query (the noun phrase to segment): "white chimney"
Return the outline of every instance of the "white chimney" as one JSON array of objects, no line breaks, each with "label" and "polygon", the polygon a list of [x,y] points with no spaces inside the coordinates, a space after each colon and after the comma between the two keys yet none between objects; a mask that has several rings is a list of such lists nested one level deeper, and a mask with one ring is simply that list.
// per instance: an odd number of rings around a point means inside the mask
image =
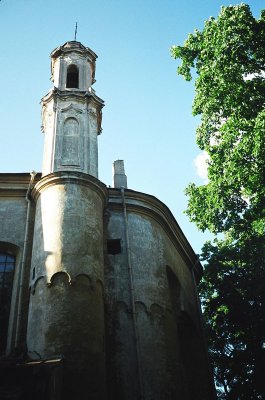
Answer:
[{"label": "white chimney", "polygon": [[116,188],[120,188],[122,187],[127,188],[127,176],[125,175],[124,162],[123,160],[117,160],[113,162],[113,187]]}]

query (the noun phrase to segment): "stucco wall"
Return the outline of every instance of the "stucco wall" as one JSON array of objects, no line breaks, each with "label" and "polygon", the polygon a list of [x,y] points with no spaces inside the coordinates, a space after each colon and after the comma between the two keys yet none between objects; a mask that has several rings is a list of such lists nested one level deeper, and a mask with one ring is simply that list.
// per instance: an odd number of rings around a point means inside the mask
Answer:
[{"label": "stucco wall", "polygon": [[[25,257],[24,273],[21,278],[21,272],[22,258],[25,236],[28,203],[26,200],[26,195],[30,179],[30,173],[13,174],[0,174],[0,251],[6,252],[12,254],[16,257],[16,264],[14,274],[10,313],[8,337],[7,340],[7,354],[14,352],[16,339],[18,348],[17,351],[22,351],[22,342],[25,342],[27,319],[28,293],[28,284],[30,265],[31,248],[33,232],[34,218],[34,205],[30,204],[28,216],[28,232]],[[21,294],[21,312],[23,315],[19,329],[19,335],[16,334],[17,324],[18,298]],[[35,178],[36,182],[40,177],[38,174]]]},{"label": "stucco wall", "polygon": [[63,355],[65,368],[63,392],[63,399],[86,399],[88,391],[92,399],[104,399],[105,395],[104,314],[103,291],[103,209],[105,201],[104,186],[94,178],[84,174],[68,173],[64,172],[51,175],[43,178],[35,188],[33,195],[37,202],[32,259],[30,304],[27,339],[28,350],[31,357],[36,359],[40,357],[44,359]]},{"label": "stucco wall", "polygon": [[[193,361],[196,366],[207,370],[207,361],[204,353],[199,311],[193,276],[191,270],[196,261],[196,256],[188,245],[171,214],[167,212],[165,206],[156,199],[140,193],[125,190],[124,198],[121,192],[112,190],[105,219],[106,227],[106,239],[120,239],[121,252],[117,254],[105,254],[105,286],[107,337],[107,356],[111,373],[108,378],[109,390],[116,399],[134,399],[142,396],[149,400],[158,400],[179,398],[183,400],[192,398],[193,393],[190,387],[190,377],[183,354],[187,354],[192,347],[181,337],[180,319],[186,317],[192,336],[197,338],[193,347]],[[207,378],[198,373],[201,390],[197,388],[197,399],[201,400],[211,398]],[[193,382],[196,386],[196,375]]]}]

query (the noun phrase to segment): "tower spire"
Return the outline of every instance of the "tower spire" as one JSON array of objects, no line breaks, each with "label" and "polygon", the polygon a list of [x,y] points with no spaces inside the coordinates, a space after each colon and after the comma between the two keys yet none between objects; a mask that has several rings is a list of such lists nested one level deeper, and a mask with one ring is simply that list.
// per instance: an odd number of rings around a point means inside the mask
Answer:
[{"label": "tower spire", "polygon": [[74,41],[76,41],[77,31],[77,23],[76,21],[75,30]]}]

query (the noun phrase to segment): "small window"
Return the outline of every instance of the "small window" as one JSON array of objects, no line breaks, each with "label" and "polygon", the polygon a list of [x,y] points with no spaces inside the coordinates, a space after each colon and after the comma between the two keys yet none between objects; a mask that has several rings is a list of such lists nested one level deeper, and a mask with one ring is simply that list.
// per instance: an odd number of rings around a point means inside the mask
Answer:
[{"label": "small window", "polygon": [[113,255],[121,253],[121,240],[119,239],[110,239],[108,240],[107,241],[107,250],[108,254],[112,254]]},{"label": "small window", "polygon": [[0,341],[0,354],[4,352],[5,350],[7,335],[9,317],[12,291],[14,270],[15,266],[15,257],[9,254],[4,253],[0,253],[0,324],[1,328]]},{"label": "small window", "polygon": [[79,72],[77,66],[72,64],[68,67],[67,72],[66,88],[78,88],[79,86]]}]

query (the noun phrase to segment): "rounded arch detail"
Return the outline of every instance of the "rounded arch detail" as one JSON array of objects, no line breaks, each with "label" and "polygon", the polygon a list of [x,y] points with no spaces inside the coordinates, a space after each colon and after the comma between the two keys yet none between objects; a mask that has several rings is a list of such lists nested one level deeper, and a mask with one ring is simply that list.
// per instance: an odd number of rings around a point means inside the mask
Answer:
[{"label": "rounded arch detail", "polygon": [[66,88],[77,89],[79,88],[79,70],[76,64],[70,64],[67,69],[66,84]]},{"label": "rounded arch detail", "polygon": [[84,273],[79,273],[81,274],[77,274],[72,281],[73,284],[76,285],[81,285],[85,288],[90,289],[93,287],[92,279],[91,278],[88,274]]},{"label": "rounded arch detail", "polygon": [[57,272],[51,276],[50,281],[48,284],[49,287],[63,284],[66,285],[70,285],[71,283],[71,279],[70,275],[66,272],[62,271],[58,271],[60,272]]},{"label": "rounded arch detail", "polygon": [[77,119],[73,117],[69,117],[65,119],[63,126],[62,150],[62,165],[80,166],[80,130],[79,123]]}]

